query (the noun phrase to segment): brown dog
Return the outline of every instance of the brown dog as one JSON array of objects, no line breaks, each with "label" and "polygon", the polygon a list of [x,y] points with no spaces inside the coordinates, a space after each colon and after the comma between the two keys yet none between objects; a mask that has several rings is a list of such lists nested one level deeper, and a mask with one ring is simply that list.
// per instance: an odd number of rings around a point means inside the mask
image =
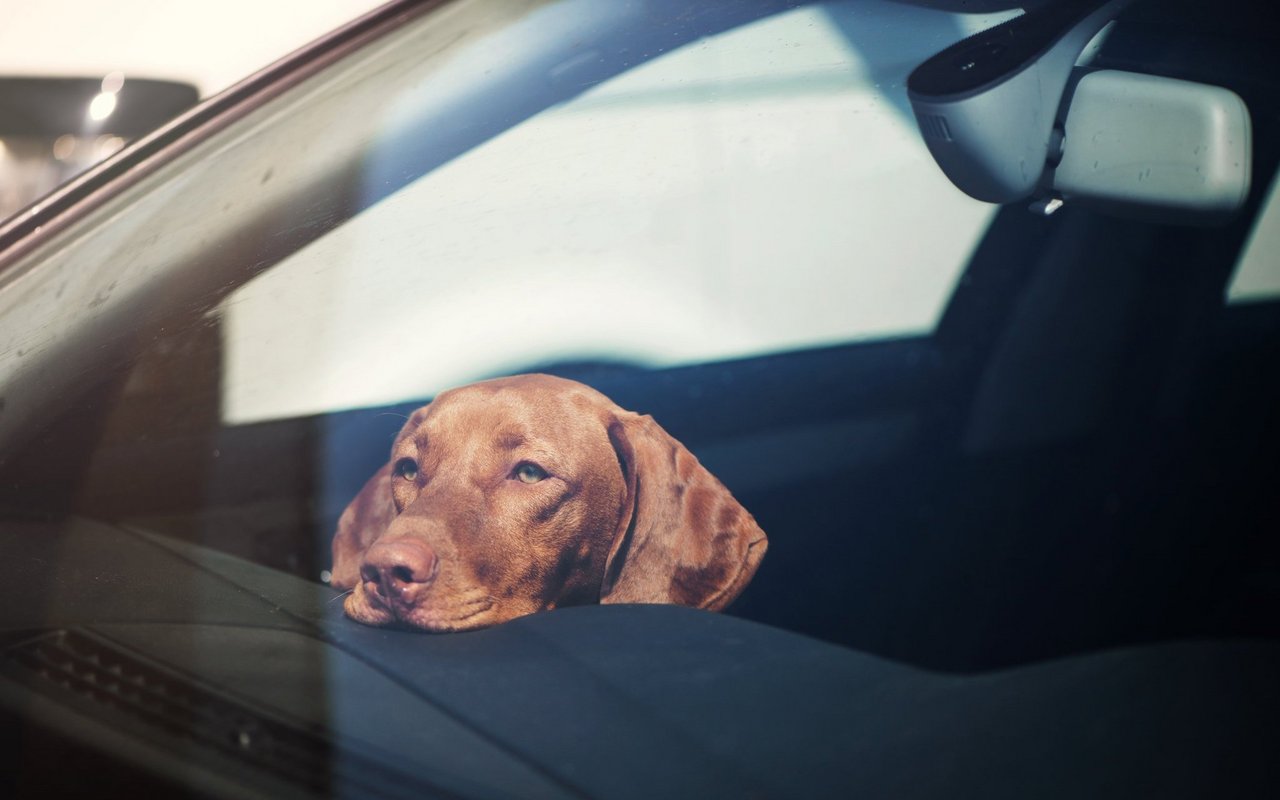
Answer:
[{"label": "brown dog", "polygon": [[411,416],[395,439],[388,464],[376,473],[342,514],[333,543],[332,586],[353,590],[344,603],[351,618],[370,625],[402,625],[432,631],[456,631],[482,627],[545,609],[589,603],[676,603],[712,610],[722,610],[747,586],[767,549],[767,538],[752,517],[698,461],[649,417],[627,412],[584,384],[544,375],[527,375],[484,382],[445,392]]}]

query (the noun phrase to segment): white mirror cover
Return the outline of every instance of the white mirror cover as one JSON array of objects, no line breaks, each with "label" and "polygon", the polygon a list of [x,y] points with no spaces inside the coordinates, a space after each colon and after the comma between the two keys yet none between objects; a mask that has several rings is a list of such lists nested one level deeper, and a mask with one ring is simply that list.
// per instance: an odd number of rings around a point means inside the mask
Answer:
[{"label": "white mirror cover", "polygon": [[1069,202],[1078,201],[1163,219],[1187,221],[1225,217],[1239,208],[1249,193],[1251,165],[1251,125],[1248,110],[1239,96],[1223,88],[1168,78],[1110,70],[1089,73],[1078,83],[1065,119],[1064,153],[1052,179],[1053,190]]}]

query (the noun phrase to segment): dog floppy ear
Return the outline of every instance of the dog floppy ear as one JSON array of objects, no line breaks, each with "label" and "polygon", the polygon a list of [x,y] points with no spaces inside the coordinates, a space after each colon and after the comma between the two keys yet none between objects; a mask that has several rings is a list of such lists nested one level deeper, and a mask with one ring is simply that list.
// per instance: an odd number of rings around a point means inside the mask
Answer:
[{"label": "dog floppy ear", "polygon": [[[392,464],[388,460],[367,482],[342,513],[332,543],[332,565],[330,586],[340,589],[352,589],[358,583],[360,566],[365,552],[385,531],[397,515],[391,490],[391,478]],[[429,406],[423,406],[411,415],[396,436],[392,448],[420,425]]]},{"label": "dog floppy ear", "polygon": [[623,471],[627,495],[622,518],[607,559],[601,593],[601,603],[674,603],[718,611],[734,600],[749,583],[768,547],[765,533],[722,484],[704,468],[690,452],[649,417],[625,413],[611,423],[608,431]]},{"label": "dog floppy ear", "polygon": [[391,463],[386,463],[365,483],[363,488],[345,509],[340,517],[332,544],[333,564],[330,581],[332,587],[344,590],[354,588],[359,580],[359,570],[364,553],[388,527],[396,514],[391,492]]}]

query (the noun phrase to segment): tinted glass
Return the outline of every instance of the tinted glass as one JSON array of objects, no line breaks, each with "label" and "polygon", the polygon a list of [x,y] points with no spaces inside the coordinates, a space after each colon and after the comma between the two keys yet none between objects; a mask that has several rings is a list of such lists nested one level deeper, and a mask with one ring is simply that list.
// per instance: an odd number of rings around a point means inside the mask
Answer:
[{"label": "tinted glass", "polygon": [[733,612],[881,654],[940,668],[984,668],[1149,638],[1274,632],[1279,565],[1267,462],[1276,434],[1274,214],[1267,200],[1275,158],[1273,51],[1242,11],[1207,24],[1193,2],[1135,12],[1113,29],[1095,65],[1149,70],[1226,85],[1248,101],[1257,125],[1255,196],[1225,227],[1172,226],[1115,218],[1070,206],[1050,218],[974,202],[949,185],[930,160],[903,101],[905,75],[927,55],[1006,16],[958,14],[888,2],[721,9],[655,23],[600,7],[550,3],[517,12],[497,4],[460,3],[417,20],[200,145],[104,209],[76,242],[50,249],[10,318],[6,505],[124,522],[217,548],[317,580],[328,567],[328,542],[339,512],[380,464],[405,414],[451,384],[536,369],[577,378],[656,418],[719,476],[771,534],[766,565]]}]

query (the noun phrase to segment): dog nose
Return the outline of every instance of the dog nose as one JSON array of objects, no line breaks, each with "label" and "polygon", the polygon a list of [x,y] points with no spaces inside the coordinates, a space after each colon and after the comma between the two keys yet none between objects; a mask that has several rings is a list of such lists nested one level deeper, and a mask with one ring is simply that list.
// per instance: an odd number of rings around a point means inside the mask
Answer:
[{"label": "dog nose", "polygon": [[434,579],[439,569],[439,560],[433,549],[425,543],[412,538],[405,537],[388,541],[375,543],[365,554],[361,568],[361,576],[382,598],[403,605],[411,605],[417,593]]}]

